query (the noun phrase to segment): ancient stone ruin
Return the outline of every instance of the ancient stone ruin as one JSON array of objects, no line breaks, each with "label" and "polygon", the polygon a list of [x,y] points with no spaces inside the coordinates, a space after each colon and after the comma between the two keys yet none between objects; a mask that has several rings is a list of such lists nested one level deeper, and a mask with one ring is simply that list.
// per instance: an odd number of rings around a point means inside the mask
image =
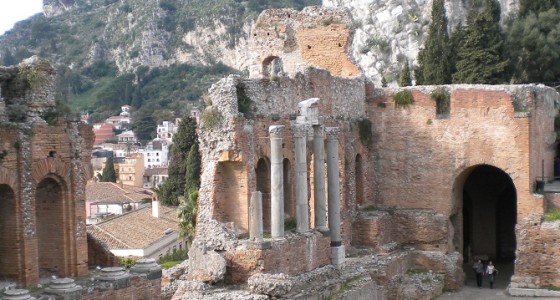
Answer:
[{"label": "ancient stone ruin", "polygon": [[[535,182],[540,176],[552,177],[556,145],[554,122],[560,99],[555,89],[534,85],[470,85],[424,86],[395,89],[376,89],[368,79],[353,73],[343,74],[339,67],[328,63],[334,55],[302,55],[313,49],[315,35],[302,34],[312,29],[316,34],[339,32],[341,40],[351,40],[349,27],[339,10],[311,8],[301,12],[274,10],[263,13],[254,28],[255,62],[251,79],[230,76],[215,84],[209,91],[211,105],[202,113],[199,136],[203,165],[196,236],[190,251],[186,278],[180,284],[174,299],[215,298],[266,299],[270,296],[291,299],[333,295],[373,299],[430,299],[447,289],[459,289],[464,281],[464,265],[474,258],[499,259],[516,264],[509,290],[560,285],[558,270],[560,259],[554,255],[560,230],[541,221],[544,211],[552,201],[535,192]],[[246,286],[249,290],[225,291],[219,287],[223,284]],[[335,43],[328,51],[338,51],[346,45]],[[341,291],[342,284],[350,288]]]}]

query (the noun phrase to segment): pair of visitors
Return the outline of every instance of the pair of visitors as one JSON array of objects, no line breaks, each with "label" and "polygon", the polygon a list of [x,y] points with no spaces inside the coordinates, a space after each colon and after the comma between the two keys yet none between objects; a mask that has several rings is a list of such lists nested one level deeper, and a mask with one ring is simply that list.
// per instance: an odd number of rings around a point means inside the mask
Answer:
[{"label": "pair of visitors", "polygon": [[487,274],[490,285],[490,288],[493,289],[493,285],[495,278],[495,277],[498,272],[498,271],[493,264],[490,260],[486,269],[486,274]]},{"label": "pair of visitors", "polygon": [[477,286],[480,288],[482,288],[482,281],[484,273],[485,273],[484,266],[479,258],[473,265],[472,267],[475,273],[476,277]]}]

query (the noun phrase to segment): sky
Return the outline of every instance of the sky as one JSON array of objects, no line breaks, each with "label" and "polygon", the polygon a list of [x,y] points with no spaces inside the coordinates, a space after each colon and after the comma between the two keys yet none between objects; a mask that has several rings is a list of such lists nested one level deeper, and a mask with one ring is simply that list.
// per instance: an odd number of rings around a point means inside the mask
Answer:
[{"label": "sky", "polygon": [[12,29],[15,23],[21,20],[27,19],[29,17],[42,11],[42,0],[0,0],[0,35],[4,34],[5,31]]}]

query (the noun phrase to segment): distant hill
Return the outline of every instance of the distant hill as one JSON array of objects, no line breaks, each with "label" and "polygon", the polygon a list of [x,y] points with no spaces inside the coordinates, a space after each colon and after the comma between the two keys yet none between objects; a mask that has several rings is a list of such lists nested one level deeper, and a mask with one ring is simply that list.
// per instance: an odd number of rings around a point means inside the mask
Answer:
[{"label": "distant hill", "polygon": [[56,67],[59,74],[57,100],[62,103],[66,103],[75,110],[91,112],[95,122],[117,112],[121,105],[129,104],[153,126],[161,120],[183,114],[196,102],[212,82],[227,74],[244,71],[248,63],[248,53],[244,53],[246,43],[251,25],[261,11],[268,8],[290,7],[300,9],[306,6],[322,4],[319,0],[107,0],[44,0],[44,14],[39,14],[16,24],[15,28],[0,37],[0,64],[7,65],[15,64],[33,54],[51,61]]}]

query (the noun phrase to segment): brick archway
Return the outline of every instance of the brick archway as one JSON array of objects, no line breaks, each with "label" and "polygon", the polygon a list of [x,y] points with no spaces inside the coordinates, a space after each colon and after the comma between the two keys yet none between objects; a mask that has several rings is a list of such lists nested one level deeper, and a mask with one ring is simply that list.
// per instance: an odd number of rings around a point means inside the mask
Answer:
[{"label": "brick archway", "polygon": [[511,176],[501,169],[487,164],[483,164],[469,167],[458,176],[453,190],[455,209],[450,218],[454,229],[453,243],[458,251],[462,252],[465,264],[474,258],[482,256],[489,259],[510,262],[514,261],[516,246],[515,225],[517,221],[517,191]]},{"label": "brick archway", "polygon": [[0,183],[0,281],[7,280],[17,280],[21,273],[22,274],[20,258],[21,248],[21,243],[18,237],[16,205],[16,199],[14,191],[9,185]]},{"label": "brick archway", "polygon": [[67,192],[64,182],[55,176],[47,176],[39,182],[36,188],[35,195],[35,204],[38,265],[40,276],[50,275],[65,276],[71,275],[69,268],[70,259],[69,255],[72,251],[70,237],[68,236],[71,228],[68,205]]}]

